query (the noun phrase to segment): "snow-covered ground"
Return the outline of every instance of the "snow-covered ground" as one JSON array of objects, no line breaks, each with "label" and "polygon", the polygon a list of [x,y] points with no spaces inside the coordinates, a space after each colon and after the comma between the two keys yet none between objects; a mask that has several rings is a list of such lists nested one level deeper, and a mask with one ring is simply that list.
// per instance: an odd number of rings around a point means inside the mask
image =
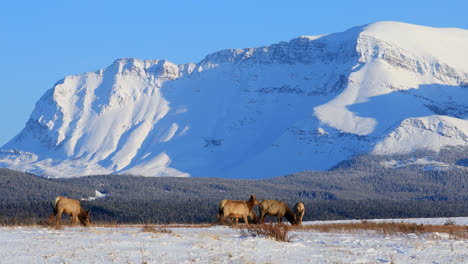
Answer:
[{"label": "snow-covered ground", "polygon": [[[172,233],[157,233],[145,232],[139,227],[93,227],[89,228],[77,227],[71,228],[65,227],[61,230],[38,227],[0,227],[0,263],[468,263],[468,241],[464,239],[457,239],[445,234],[435,234],[419,236],[410,234],[388,236],[372,232],[344,233],[324,233],[313,231],[291,231],[291,242],[279,242],[269,239],[257,237],[243,236],[239,230],[223,226],[215,226],[203,228],[189,228],[185,227],[171,228]],[[444,224],[448,218],[440,219],[410,219],[404,221],[429,224]],[[468,225],[468,218],[450,218],[457,225]]]}]

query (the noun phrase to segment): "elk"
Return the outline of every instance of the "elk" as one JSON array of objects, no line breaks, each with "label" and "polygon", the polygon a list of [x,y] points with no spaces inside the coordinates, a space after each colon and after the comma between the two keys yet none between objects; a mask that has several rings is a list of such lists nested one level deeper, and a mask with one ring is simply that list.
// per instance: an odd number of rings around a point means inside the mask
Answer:
[{"label": "elk", "polygon": [[90,214],[90,210],[86,211],[82,208],[78,200],[68,198],[60,196],[57,196],[53,203],[53,212],[49,219],[49,224],[53,223],[52,222],[54,217],[56,217],[56,226],[60,225],[60,220],[63,213],[70,215],[70,226],[76,225],[80,221],[85,227],[91,224]]},{"label": "elk", "polygon": [[256,214],[251,214],[255,206],[259,204],[259,201],[256,199],[255,194],[252,194],[249,199],[250,200],[245,201],[229,200],[223,200],[219,203],[218,222],[222,222],[229,217],[235,218],[235,227],[239,226],[238,225],[238,219],[242,217],[247,226],[249,226],[248,218],[249,214],[252,218]]},{"label": "elk", "polygon": [[300,225],[302,224],[302,220],[305,212],[305,207],[303,203],[301,202],[297,202],[294,207],[294,212],[296,216],[297,223]]},{"label": "elk", "polygon": [[295,225],[297,224],[296,216],[291,210],[286,203],[282,201],[272,200],[262,200],[259,206],[260,216],[260,223],[264,223],[266,214],[267,215],[273,216],[277,216],[278,222],[278,224],[281,224],[281,218],[284,217],[292,224]]}]

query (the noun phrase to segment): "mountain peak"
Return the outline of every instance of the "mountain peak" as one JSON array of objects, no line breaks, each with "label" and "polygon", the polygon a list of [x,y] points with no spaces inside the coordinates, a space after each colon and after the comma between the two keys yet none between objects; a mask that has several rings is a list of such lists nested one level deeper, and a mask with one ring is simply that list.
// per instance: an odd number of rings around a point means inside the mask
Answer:
[{"label": "mountain peak", "polygon": [[468,73],[468,53],[461,51],[468,41],[468,30],[453,28],[436,28],[410,24],[399,22],[385,21],[383,22],[378,22],[366,25],[363,30],[362,35],[373,37],[387,43],[393,43],[401,49],[406,51],[419,57],[429,57],[434,60],[438,60],[443,63]]},{"label": "mountain peak", "polygon": [[467,31],[458,29],[440,29],[395,22],[379,22],[352,28],[343,32],[317,36],[302,36],[289,41],[253,48],[223,50],[208,55],[200,62],[177,65],[166,60],[142,60],[131,58],[118,59],[108,67],[99,71],[65,77],[41,97],[24,129],[0,150],[0,165],[55,177],[68,177],[94,174],[121,173],[149,176],[205,176],[239,178],[263,178],[307,170],[327,169],[358,153],[395,153],[429,147],[435,150],[448,145],[468,145],[468,127],[464,121],[468,116],[467,96],[468,70]]}]

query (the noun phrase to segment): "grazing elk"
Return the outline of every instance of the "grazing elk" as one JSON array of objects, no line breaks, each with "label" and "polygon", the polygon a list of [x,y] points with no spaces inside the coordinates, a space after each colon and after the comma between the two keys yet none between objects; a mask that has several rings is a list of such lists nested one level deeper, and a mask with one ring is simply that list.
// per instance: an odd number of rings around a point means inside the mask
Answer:
[{"label": "grazing elk", "polygon": [[305,207],[303,203],[301,202],[297,202],[294,207],[294,212],[296,216],[297,223],[300,225],[302,224],[302,220],[305,212]]},{"label": "grazing elk", "polygon": [[278,222],[278,224],[281,224],[281,218],[284,217],[292,224],[295,225],[297,224],[296,216],[295,215],[291,210],[286,203],[282,201],[272,200],[262,200],[259,206],[260,216],[260,223],[264,223],[265,221],[265,216],[268,215],[273,216],[277,216]]},{"label": "grazing elk", "polygon": [[78,219],[85,227],[91,224],[90,211],[85,211],[81,206],[78,200],[66,198],[67,197],[57,196],[53,203],[53,212],[49,219],[49,224],[51,224],[54,217],[56,217],[56,225],[60,225],[60,221],[62,213],[70,215],[70,226],[76,225],[78,223]]},{"label": "grazing elk", "polygon": [[248,218],[249,214],[255,221],[257,215],[253,211],[254,207],[259,204],[259,201],[256,199],[255,194],[252,194],[249,199],[250,200],[245,201],[227,200],[223,200],[219,203],[218,222],[222,223],[226,219],[230,217],[235,218],[235,227],[239,226],[238,225],[238,219],[242,217],[247,226],[249,226]]}]

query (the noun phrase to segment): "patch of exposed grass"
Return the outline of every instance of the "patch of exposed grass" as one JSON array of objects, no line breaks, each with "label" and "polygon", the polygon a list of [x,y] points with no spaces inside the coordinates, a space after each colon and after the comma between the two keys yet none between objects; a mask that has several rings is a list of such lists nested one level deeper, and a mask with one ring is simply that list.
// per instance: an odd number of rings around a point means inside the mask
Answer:
[{"label": "patch of exposed grass", "polygon": [[395,222],[381,223],[365,221],[354,223],[343,223],[321,224],[305,225],[291,228],[298,231],[303,230],[305,231],[312,230],[329,233],[340,233],[344,232],[351,233],[355,233],[361,231],[375,231],[382,234],[387,235],[413,234],[420,235],[431,233],[445,233],[457,238],[468,239],[468,226],[462,226],[450,224],[438,225],[429,225],[410,223],[397,223]]},{"label": "patch of exposed grass", "polygon": [[13,226],[29,226],[44,225],[48,222],[44,220],[32,217],[31,218],[27,217],[22,217],[24,218],[18,217],[2,217],[0,220],[0,226],[8,227]]},{"label": "patch of exposed grass", "polygon": [[161,234],[169,234],[173,231],[164,226],[157,226],[149,224],[145,224],[144,226],[143,224],[142,230],[143,232],[147,232]]},{"label": "patch of exposed grass", "polygon": [[263,237],[270,238],[279,241],[286,242],[290,242],[290,237],[288,234],[290,227],[289,225],[279,224],[261,224],[257,225],[251,225],[245,229],[241,229],[240,232],[242,236]]},{"label": "patch of exposed grass", "polygon": [[217,224],[164,224],[149,224],[151,223],[143,224],[129,224],[121,223],[101,222],[93,222],[93,226],[98,227],[121,227],[119,228],[130,227],[143,228],[143,227],[148,225],[156,227],[177,228],[205,228],[214,226]]}]

